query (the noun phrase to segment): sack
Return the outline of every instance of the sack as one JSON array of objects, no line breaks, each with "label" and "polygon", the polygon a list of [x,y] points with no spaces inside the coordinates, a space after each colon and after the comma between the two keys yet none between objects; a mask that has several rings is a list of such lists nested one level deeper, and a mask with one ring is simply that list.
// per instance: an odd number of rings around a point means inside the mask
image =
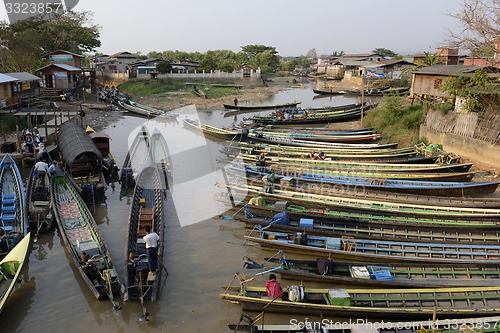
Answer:
[{"label": "sack", "polygon": [[289,287],[289,294],[288,292],[289,297],[289,301],[294,302],[303,302],[305,297],[304,289],[303,286],[293,285]]}]

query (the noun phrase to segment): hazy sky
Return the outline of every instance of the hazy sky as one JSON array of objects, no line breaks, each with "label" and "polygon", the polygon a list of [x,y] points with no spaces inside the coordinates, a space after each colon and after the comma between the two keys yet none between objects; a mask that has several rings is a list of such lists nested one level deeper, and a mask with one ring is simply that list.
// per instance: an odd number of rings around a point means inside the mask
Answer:
[{"label": "hazy sky", "polygon": [[[178,50],[187,52],[226,49],[238,52],[241,46],[253,44],[273,45],[281,56],[305,55],[310,49],[315,48],[318,54],[330,54],[334,51],[344,51],[348,53],[365,53],[379,47],[388,48],[398,53],[432,51],[444,44],[447,31],[456,29],[460,22],[446,14],[455,13],[461,10],[462,0],[346,0],[342,1],[334,0],[191,0],[185,1],[161,0],[80,0],[75,11],[94,11],[94,23],[101,26],[101,47],[99,51],[110,54],[120,51],[141,52],[145,54],[151,51]],[[0,19],[6,19],[5,7],[0,12]]]}]

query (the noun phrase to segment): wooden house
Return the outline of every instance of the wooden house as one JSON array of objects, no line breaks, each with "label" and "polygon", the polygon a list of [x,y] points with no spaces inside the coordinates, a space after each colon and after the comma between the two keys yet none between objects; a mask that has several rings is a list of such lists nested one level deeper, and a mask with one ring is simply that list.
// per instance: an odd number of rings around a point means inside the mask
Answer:
[{"label": "wooden house", "polygon": [[162,61],[162,59],[160,58],[150,58],[148,59],[140,60],[130,64],[128,67],[129,69],[129,78],[137,78],[137,75],[140,74],[147,75],[151,72],[155,72],[156,70],[156,66],[158,62]]},{"label": "wooden house", "polygon": [[379,78],[398,79],[411,76],[408,68],[416,67],[414,64],[405,60],[396,60],[384,60],[374,63],[363,66],[365,75],[365,77],[372,78]]},{"label": "wooden house", "polygon": [[448,94],[441,89],[443,82],[451,77],[470,75],[479,70],[483,69],[491,73],[496,73],[500,70],[494,67],[478,66],[448,65],[435,65],[433,66],[425,67],[412,72],[412,83],[410,93],[410,98],[436,99],[441,100],[451,98]]},{"label": "wooden house", "polygon": [[58,50],[44,55],[42,57],[45,62],[45,65],[58,64],[68,65],[74,67],[78,68],[82,68],[82,60],[85,56],[64,50]]},{"label": "wooden house", "polygon": [[36,70],[41,73],[44,89],[53,89],[59,92],[63,92],[79,87],[81,84],[83,79],[82,74],[82,69],[70,65],[64,64],[51,64]]},{"label": "wooden house", "polygon": [[40,90],[42,78],[26,72],[15,72],[11,73],[8,73],[8,75],[17,79],[16,84],[16,88],[14,94],[14,96],[18,98],[21,106],[26,107],[36,106],[40,104]]},{"label": "wooden house", "polygon": [[125,73],[129,70],[129,65],[138,61],[139,60],[138,56],[126,51],[122,52],[119,52],[109,56],[108,59],[103,61],[96,64],[96,69],[104,73]]},{"label": "wooden house", "polygon": [[19,99],[14,96],[15,89],[17,89],[16,82],[19,80],[6,74],[0,74],[0,110],[3,112],[10,112],[14,109],[19,106]]},{"label": "wooden house", "polygon": [[369,53],[367,54],[346,54],[336,60],[343,61],[349,60],[353,61],[374,62],[378,62],[386,59],[381,55],[373,53]]}]

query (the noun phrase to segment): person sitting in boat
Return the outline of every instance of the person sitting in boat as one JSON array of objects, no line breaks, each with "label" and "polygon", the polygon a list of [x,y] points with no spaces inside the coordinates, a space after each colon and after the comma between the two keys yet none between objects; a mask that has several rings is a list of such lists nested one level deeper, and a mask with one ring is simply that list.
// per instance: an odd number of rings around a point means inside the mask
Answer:
[{"label": "person sitting in boat", "polygon": [[262,152],[257,158],[256,166],[259,166],[259,171],[264,171],[265,169],[265,153]]},{"label": "person sitting in boat", "polygon": [[321,160],[325,160],[327,156],[326,157],[326,153],[324,153],[321,149],[318,154],[318,158]]},{"label": "person sitting in boat", "polygon": [[291,119],[291,116],[289,112],[285,112],[284,115],[284,119],[288,121],[289,120]]},{"label": "person sitting in boat", "polygon": [[314,159],[312,160],[316,159],[315,151],[313,150],[308,154],[308,158],[310,159]]},{"label": "person sitting in boat", "polygon": [[276,299],[276,298],[281,299],[283,294],[283,291],[281,285],[276,279],[276,275],[271,273],[269,277],[269,279],[266,284],[266,288],[267,296]]},{"label": "person sitting in boat", "polygon": [[241,133],[241,137],[240,142],[247,142],[248,144],[248,138],[249,130],[247,126],[248,125],[243,125],[243,127]]},{"label": "person sitting in boat", "polygon": [[53,160],[49,168],[49,176],[52,177],[56,175],[57,169],[57,164],[58,164],[57,160]]},{"label": "person sitting in boat", "polygon": [[149,270],[152,275],[156,274],[158,267],[158,251],[159,239],[160,239],[158,234],[151,230],[151,226],[147,225],[145,228],[146,234],[143,238],[144,242],[145,242],[148,260],[149,266]]}]

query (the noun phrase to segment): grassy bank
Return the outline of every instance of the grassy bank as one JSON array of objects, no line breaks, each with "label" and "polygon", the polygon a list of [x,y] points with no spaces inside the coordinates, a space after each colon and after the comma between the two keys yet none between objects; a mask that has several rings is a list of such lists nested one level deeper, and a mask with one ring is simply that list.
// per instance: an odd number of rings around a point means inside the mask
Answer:
[{"label": "grassy bank", "polygon": [[[129,81],[117,86],[120,90],[132,96],[142,96],[146,97],[155,96],[160,97],[170,95],[177,93],[181,95],[185,95],[190,93],[194,95],[191,85],[186,84],[183,82],[161,79],[157,79],[155,80]],[[198,83],[194,82],[198,87],[201,90],[207,95],[207,98],[218,98],[233,95],[239,95],[240,89],[233,87],[224,87],[214,86],[209,83]],[[224,84],[222,83],[217,81],[217,85]],[[232,85],[230,81],[225,84]]]},{"label": "grassy bank", "polygon": [[423,140],[419,136],[419,128],[423,119],[424,111],[422,107],[418,105],[411,106],[409,102],[406,98],[398,96],[385,96],[381,101],[378,107],[372,110],[364,117],[363,127],[372,127],[384,135],[382,142],[399,142],[401,147],[412,146]]}]

